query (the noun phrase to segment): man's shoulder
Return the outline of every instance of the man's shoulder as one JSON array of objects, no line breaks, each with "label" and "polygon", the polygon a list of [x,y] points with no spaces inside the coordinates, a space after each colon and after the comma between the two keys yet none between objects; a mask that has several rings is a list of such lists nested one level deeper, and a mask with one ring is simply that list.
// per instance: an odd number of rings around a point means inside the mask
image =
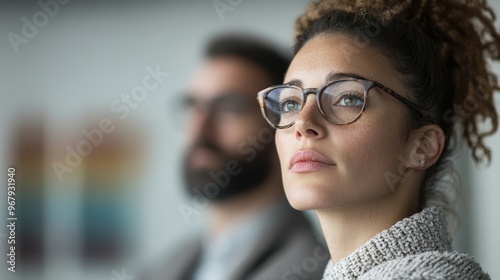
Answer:
[{"label": "man's shoulder", "polygon": [[371,279],[462,279],[474,279],[485,280],[490,279],[487,273],[483,272],[479,264],[470,256],[458,252],[438,251],[432,251],[408,256],[385,262],[375,267],[363,275],[362,279],[366,280]]},{"label": "man's shoulder", "polygon": [[177,241],[170,253],[166,256],[165,260],[173,262],[178,261],[186,261],[194,259],[201,254],[202,248],[202,241],[200,237],[190,237],[192,238]]},{"label": "man's shoulder", "polygon": [[192,272],[198,261],[201,254],[201,238],[194,237],[189,239],[177,242],[172,251],[165,255],[163,255],[145,268],[140,279],[146,280],[183,279]]},{"label": "man's shoulder", "polygon": [[253,272],[247,279],[320,279],[330,257],[328,252],[322,244],[321,239],[315,232],[312,226],[303,213],[294,210],[286,219],[288,220],[281,229],[272,233],[274,237],[268,240],[273,242],[263,242],[268,245],[259,244],[268,248],[270,253],[266,257],[266,261],[261,263],[260,267]]}]

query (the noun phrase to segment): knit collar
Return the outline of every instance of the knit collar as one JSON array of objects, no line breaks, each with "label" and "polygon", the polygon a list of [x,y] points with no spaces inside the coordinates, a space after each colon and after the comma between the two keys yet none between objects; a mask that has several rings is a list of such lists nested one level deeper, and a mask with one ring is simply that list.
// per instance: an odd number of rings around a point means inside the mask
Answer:
[{"label": "knit collar", "polygon": [[350,255],[336,263],[331,260],[325,270],[323,280],[340,279],[356,279],[376,266],[382,263],[399,258],[430,251],[447,251],[451,250],[451,241],[448,236],[446,228],[446,222],[443,210],[439,207],[429,207],[415,214],[396,223],[388,229],[381,232],[371,239],[365,244],[356,250]]}]

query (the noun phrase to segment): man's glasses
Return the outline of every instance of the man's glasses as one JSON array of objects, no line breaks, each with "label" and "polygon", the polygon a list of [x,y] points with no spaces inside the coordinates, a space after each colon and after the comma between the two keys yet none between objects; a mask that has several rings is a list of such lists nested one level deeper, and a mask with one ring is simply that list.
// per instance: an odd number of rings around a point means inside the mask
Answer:
[{"label": "man's glasses", "polygon": [[240,115],[248,112],[253,108],[251,99],[236,93],[225,93],[211,100],[202,101],[193,96],[186,94],[183,97],[181,101],[180,108],[183,112],[188,114],[192,114],[197,111],[204,110],[211,114],[225,114]]},{"label": "man's glasses", "polygon": [[319,110],[324,117],[333,124],[340,125],[350,124],[358,120],[365,109],[369,90],[375,86],[381,89],[416,112],[423,117],[428,117],[419,106],[398,94],[389,88],[377,82],[359,78],[346,78],[327,83],[319,89],[311,88],[304,89],[296,85],[290,84],[279,85],[267,88],[259,92],[257,99],[264,117],[272,127],[279,129],[287,128],[293,125],[303,108],[308,94],[316,94],[316,99]]}]

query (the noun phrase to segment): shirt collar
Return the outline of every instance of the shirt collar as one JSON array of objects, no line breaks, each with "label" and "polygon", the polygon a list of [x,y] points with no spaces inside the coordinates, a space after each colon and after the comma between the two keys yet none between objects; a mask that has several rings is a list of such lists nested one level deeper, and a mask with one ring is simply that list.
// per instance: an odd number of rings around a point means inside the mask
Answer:
[{"label": "shirt collar", "polygon": [[273,224],[287,213],[289,207],[284,199],[251,215],[235,224],[225,233],[214,241],[207,236],[202,237],[202,252],[199,265],[195,274],[195,279],[202,275],[206,276],[211,274],[212,278],[208,277],[208,279],[229,279],[229,276],[249,257],[253,250],[257,243],[258,245],[268,229],[273,227]]}]

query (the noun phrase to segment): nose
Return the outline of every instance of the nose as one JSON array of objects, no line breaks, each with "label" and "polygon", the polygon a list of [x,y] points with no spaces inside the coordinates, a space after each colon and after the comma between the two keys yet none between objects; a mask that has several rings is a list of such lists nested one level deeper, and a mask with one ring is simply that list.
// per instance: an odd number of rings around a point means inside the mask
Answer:
[{"label": "nose", "polygon": [[211,109],[201,106],[194,109],[190,112],[190,116],[188,118],[186,125],[189,129],[188,130],[188,135],[190,142],[195,142],[202,138],[209,138],[214,133],[213,120],[213,115]]},{"label": "nose", "polygon": [[299,115],[295,121],[294,127],[295,131],[295,136],[299,141],[304,137],[309,138],[320,139],[326,136],[325,122],[326,120],[321,113],[318,106],[316,99],[316,95],[312,94],[308,94],[302,110]]}]

